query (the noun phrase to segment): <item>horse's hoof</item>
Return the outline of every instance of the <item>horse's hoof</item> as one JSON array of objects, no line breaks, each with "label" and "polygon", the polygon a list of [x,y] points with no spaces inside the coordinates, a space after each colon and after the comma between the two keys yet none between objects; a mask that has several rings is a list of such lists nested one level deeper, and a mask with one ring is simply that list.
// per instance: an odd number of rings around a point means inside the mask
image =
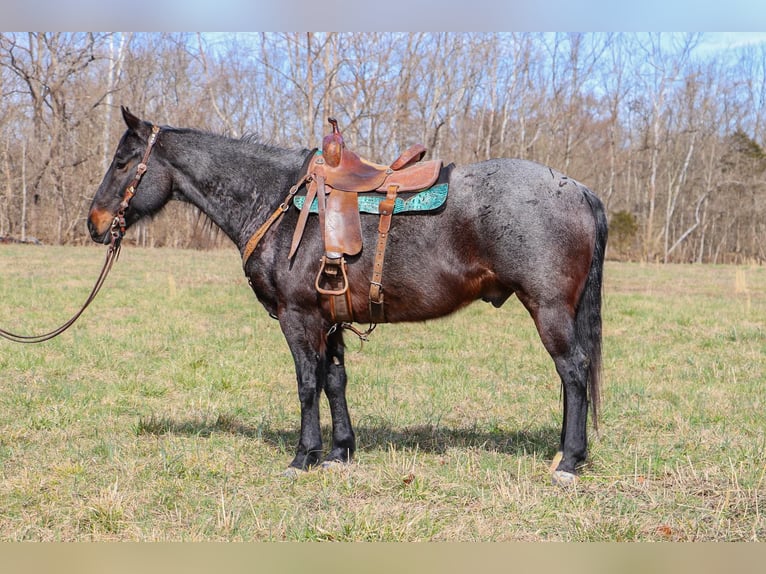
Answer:
[{"label": "horse's hoof", "polygon": [[282,477],[287,479],[296,480],[308,471],[300,469],[293,467],[289,467],[282,473]]},{"label": "horse's hoof", "polygon": [[577,476],[573,473],[565,471],[559,470],[555,470],[552,474],[552,481],[553,485],[565,488],[573,487],[577,481]]}]

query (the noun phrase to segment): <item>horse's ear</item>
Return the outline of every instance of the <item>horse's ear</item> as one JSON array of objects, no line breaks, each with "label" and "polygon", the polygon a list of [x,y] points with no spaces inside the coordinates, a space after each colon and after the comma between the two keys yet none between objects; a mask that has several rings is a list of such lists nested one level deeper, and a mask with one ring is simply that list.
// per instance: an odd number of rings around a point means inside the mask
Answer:
[{"label": "horse's ear", "polygon": [[121,105],[121,110],[124,121],[128,128],[137,131],[141,123],[140,119],[130,112],[129,108]]},{"label": "horse's ear", "polygon": [[144,138],[148,137],[150,129],[150,125],[131,113],[127,107],[121,105],[122,116],[127,127],[135,132],[140,136]]}]

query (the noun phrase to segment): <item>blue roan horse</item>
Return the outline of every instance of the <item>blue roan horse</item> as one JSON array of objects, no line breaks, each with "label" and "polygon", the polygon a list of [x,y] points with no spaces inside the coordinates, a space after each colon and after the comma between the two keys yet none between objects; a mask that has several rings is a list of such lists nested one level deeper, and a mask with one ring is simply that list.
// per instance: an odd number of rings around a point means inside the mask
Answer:
[{"label": "blue roan horse", "polygon": [[[385,257],[385,298],[387,322],[420,321],[444,316],[480,298],[499,307],[514,293],[532,316],[544,346],[552,358],[563,385],[563,421],[560,439],[560,459],[552,474],[554,482],[565,485],[576,481],[576,467],[586,459],[588,402],[596,425],[601,363],[601,306],[602,272],[607,236],[607,223],[602,202],[583,185],[550,168],[526,160],[494,159],[452,169],[447,203],[435,213],[394,216]],[[154,126],[123,109],[127,131],[122,136],[111,164],[93,200],[88,223],[93,241],[108,243],[113,222],[123,201],[124,228],[157,212],[172,199],[193,203],[223,230],[243,254],[249,240],[283,201],[291,187],[298,182],[312,152],[307,149],[290,150],[188,129],[161,127],[150,155],[147,151]],[[290,467],[303,470],[321,463],[350,462],[355,450],[355,436],[346,404],[343,329],[335,328],[326,300],[318,295],[314,283],[323,246],[316,217],[308,218],[300,247],[292,260],[287,258],[299,212],[291,207],[270,227],[245,264],[245,273],[258,300],[278,321],[294,358],[301,409],[300,439]],[[362,216],[362,235],[366,248],[348,261],[348,281],[355,321],[369,321],[368,294],[379,221],[375,216]],[[327,395],[332,419],[332,446],[324,458],[320,431],[319,402],[322,391]],[[135,197],[125,209],[124,193],[146,153],[146,169]]]}]

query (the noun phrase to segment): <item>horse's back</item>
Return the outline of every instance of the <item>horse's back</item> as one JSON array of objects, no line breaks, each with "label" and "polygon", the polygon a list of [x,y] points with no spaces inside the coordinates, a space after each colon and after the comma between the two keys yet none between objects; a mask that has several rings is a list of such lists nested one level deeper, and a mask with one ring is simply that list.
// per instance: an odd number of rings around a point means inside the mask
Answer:
[{"label": "horse's back", "polygon": [[569,221],[567,214],[579,216],[590,212],[586,195],[592,193],[581,183],[550,167],[527,160],[506,158],[498,158],[455,168],[452,173],[451,186],[452,197],[460,209],[471,210],[471,206],[480,208],[484,212],[490,210],[502,216],[526,221],[530,225],[534,225],[542,217]]},{"label": "horse's back", "polygon": [[[455,168],[452,174],[450,196],[452,217],[464,218],[475,223],[477,231],[494,246],[500,240],[500,248],[526,245],[533,249],[584,241],[592,248],[594,239],[595,221],[590,201],[599,202],[589,189],[575,180],[552,168],[527,160],[500,158]],[[538,245],[537,241],[544,241],[545,245]]]}]

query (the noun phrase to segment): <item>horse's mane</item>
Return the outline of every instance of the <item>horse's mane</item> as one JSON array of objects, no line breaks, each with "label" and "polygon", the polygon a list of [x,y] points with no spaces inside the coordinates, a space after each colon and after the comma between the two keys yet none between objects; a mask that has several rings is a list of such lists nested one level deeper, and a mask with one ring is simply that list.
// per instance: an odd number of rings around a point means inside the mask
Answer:
[{"label": "horse's mane", "polygon": [[271,142],[267,142],[263,139],[259,133],[255,132],[248,132],[239,137],[240,141],[248,144],[261,145],[261,146],[266,145],[273,148]]},{"label": "horse's mane", "polygon": [[259,153],[272,157],[281,157],[293,155],[306,155],[311,149],[304,147],[285,147],[272,139],[268,138],[257,132],[247,132],[238,137],[234,137],[224,132],[218,132],[210,130],[190,128],[166,127],[164,128],[178,133],[197,134],[203,136],[211,136],[215,138],[222,138],[241,143],[247,146],[251,146],[257,149]]},{"label": "horse's mane", "polygon": [[244,143],[258,148],[264,153],[274,156],[281,156],[286,154],[290,155],[297,154],[302,155],[311,151],[307,148],[288,148],[270,139],[265,138],[260,134],[256,132],[247,132],[237,139]]}]

